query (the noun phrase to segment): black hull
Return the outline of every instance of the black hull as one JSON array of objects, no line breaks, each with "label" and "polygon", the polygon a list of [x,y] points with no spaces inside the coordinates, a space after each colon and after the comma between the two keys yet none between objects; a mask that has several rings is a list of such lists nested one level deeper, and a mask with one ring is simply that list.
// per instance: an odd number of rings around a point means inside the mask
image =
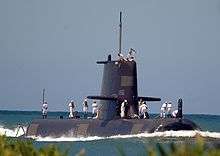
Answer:
[{"label": "black hull", "polygon": [[196,124],[191,121],[187,119],[183,119],[169,118],[163,119],[157,118],[159,119],[121,119],[106,121],[102,120],[90,119],[80,120],[82,119],[36,119],[29,125],[27,129],[26,136],[33,136],[38,137],[36,136],[46,137],[50,136],[51,137],[59,137],[63,136],[70,137],[79,137],[98,136],[105,137],[117,135],[126,135],[142,133],[146,132],[151,133],[156,131],[179,130],[198,130],[200,129]]}]

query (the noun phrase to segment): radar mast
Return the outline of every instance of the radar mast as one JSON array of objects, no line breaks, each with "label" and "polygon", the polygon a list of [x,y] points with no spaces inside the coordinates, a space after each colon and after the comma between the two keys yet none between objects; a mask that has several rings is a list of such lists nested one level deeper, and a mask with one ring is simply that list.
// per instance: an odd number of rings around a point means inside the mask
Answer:
[{"label": "radar mast", "polygon": [[122,12],[120,12],[120,18],[119,31],[119,51],[118,55],[120,56],[122,52],[121,53],[122,41]]}]

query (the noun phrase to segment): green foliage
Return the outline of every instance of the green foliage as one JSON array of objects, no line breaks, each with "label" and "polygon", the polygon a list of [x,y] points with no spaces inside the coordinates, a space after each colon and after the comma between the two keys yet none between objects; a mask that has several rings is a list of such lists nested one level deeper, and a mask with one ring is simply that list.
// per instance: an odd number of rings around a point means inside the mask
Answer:
[{"label": "green foliage", "polygon": [[152,156],[220,156],[220,148],[211,146],[210,147],[206,146],[205,147],[204,141],[202,138],[198,137],[196,140],[196,143],[192,143],[188,144],[187,143],[181,144],[176,144],[172,143],[168,145],[168,148],[166,148],[160,144],[157,144],[156,147],[150,147],[147,151],[147,155]]},{"label": "green foliage", "polygon": [[[197,137],[195,143],[194,141],[192,142],[186,143],[188,142],[180,143],[172,143],[166,144],[156,143],[151,142],[150,145],[148,144],[145,145],[145,153],[144,153],[140,155],[153,156],[220,156],[220,146],[217,142],[217,144],[205,144],[205,142],[203,138],[199,137]],[[119,156],[123,156],[127,155],[125,151],[122,147],[122,146],[119,145],[115,148],[117,149],[117,153]]]},{"label": "green foliage", "polygon": [[[177,144],[171,143],[167,145],[158,144],[146,147],[146,153],[143,153],[143,155],[152,156],[220,156],[220,147],[218,146],[207,146],[202,138],[197,138],[195,143],[179,143]],[[0,136],[0,156],[66,156],[68,155],[68,151],[61,151],[57,146],[53,145],[49,145],[38,149],[35,147],[31,141],[27,141],[17,140],[11,139],[4,136]],[[116,147],[118,154],[118,155],[125,156],[126,152],[123,148],[123,147],[119,145],[120,146]],[[86,155],[86,153],[85,149],[81,149],[80,152],[75,156],[82,156]]]},{"label": "green foliage", "polygon": [[9,139],[4,136],[0,136],[0,156],[67,156],[67,151],[61,152],[62,151],[55,146],[53,145],[50,145],[36,149],[31,141],[27,141],[13,140],[13,141]]}]

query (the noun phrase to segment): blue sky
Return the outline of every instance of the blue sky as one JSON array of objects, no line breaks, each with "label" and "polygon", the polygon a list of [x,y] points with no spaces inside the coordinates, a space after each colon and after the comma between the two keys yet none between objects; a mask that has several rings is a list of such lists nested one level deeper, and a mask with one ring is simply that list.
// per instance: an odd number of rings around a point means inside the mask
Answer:
[{"label": "blue sky", "polygon": [[[119,12],[123,11],[123,50],[126,54],[129,48],[134,48],[137,52],[136,58],[138,63],[138,83],[139,95],[161,97],[163,102],[167,100],[176,103],[177,98],[182,97],[184,101],[184,113],[220,114],[219,100],[220,94],[220,60],[220,0],[187,0],[183,1],[177,0],[142,0],[134,1],[130,0],[122,1],[115,0],[109,1],[95,0],[91,1],[79,0],[67,0],[63,1],[57,0],[0,0],[0,109],[17,110],[40,110],[42,89],[46,87],[46,97],[51,111],[67,111],[67,101],[74,99],[77,103],[78,110],[81,110],[82,100],[87,95],[98,95],[100,91],[103,66],[94,64],[98,60],[104,60],[110,52],[116,57],[118,46],[118,28]],[[161,105],[161,102],[150,103],[150,112],[158,112]]]}]

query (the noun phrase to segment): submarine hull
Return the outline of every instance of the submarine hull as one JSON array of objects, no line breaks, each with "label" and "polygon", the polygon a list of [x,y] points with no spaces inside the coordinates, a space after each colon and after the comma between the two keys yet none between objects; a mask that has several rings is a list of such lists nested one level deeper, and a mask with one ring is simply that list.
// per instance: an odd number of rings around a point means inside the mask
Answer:
[{"label": "submarine hull", "polygon": [[191,121],[187,119],[168,118],[164,119],[159,118],[157,119],[121,119],[105,121],[106,120],[90,119],[84,119],[80,120],[76,119],[39,119],[33,120],[33,122],[29,125],[27,129],[26,136],[43,137],[64,137],[62,136],[71,137],[79,137],[98,136],[105,137],[117,135],[126,135],[142,133],[146,132],[151,133],[159,131],[175,130],[173,131],[182,130],[198,130],[200,129],[196,124]]}]

